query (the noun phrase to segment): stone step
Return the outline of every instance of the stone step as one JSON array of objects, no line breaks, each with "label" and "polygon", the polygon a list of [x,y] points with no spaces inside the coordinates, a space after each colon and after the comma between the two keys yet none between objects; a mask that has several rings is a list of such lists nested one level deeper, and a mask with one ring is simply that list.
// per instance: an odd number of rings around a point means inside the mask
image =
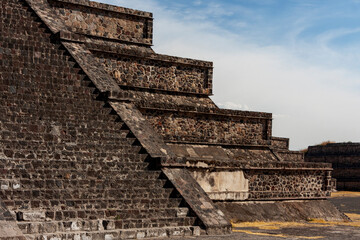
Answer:
[{"label": "stone step", "polygon": [[[57,165],[58,169],[54,166],[50,167],[44,166],[43,169],[35,169],[31,168],[27,169],[13,169],[17,166],[0,167],[0,171],[4,173],[1,176],[2,179],[10,178],[11,179],[20,179],[18,178],[28,179],[30,176],[30,174],[36,178],[45,179],[52,179],[60,177],[65,177],[69,173],[74,173],[82,177],[86,176],[95,179],[100,179],[100,177],[104,177],[112,175],[116,172],[122,171],[126,172],[145,171],[150,171],[148,168],[150,163],[141,161],[133,162],[129,161],[129,162],[106,163],[106,162],[93,164],[89,163],[69,163],[66,165]],[[66,175],[57,174],[57,171],[61,171]],[[44,171],[50,171],[45,173]],[[73,167],[70,166],[73,165]]]},{"label": "stone step", "polygon": [[106,218],[116,220],[121,220],[142,219],[146,219],[169,218],[174,218],[178,217],[182,218],[186,217],[189,213],[189,209],[185,207],[170,207],[146,208],[142,207],[130,209],[130,208],[125,207],[122,209],[99,209],[81,210],[77,209],[75,210],[71,210],[57,209],[57,212],[54,208],[50,211],[45,211],[42,209],[38,210],[34,209],[26,211],[16,211],[16,217],[19,222],[44,221],[73,221],[77,220],[86,221],[97,219],[102,219]]},{"label": "stone step", "polygon": [[[63,210],[69,212],[76,211],[75,215],[82,217],[76,212],[84,213],[84,211],[96,211],[105,213],[104,215],[110,216],[115,214],[114,211],[127,211],[135,209],[141,211],[153,211],[157,209],[177,208],[181,205],[182,199],[180,198],[156,199],[148,199],[131,199],[109,200],[95,199],[97,200],[78,200],[70,201],[72,200],[60,201],[56,200],[44,201],[38,201],[34,200],[21,202],[22,201],[14,201],[15,206],[21,207],[24,209],[30,209],[33,211],[46,211],[49,216],[54,214],[57,211]],[[9,204],[10,202],[4,200],[5,204]],[[11,210],[13,209],[10,205],[9,208]]]},{"label": "stone step", "polygon": [[[110,176],[105,176],[107,179],[80,179],[82,176],[78,173],[70,173],[66,171],[56,176],[43,179],[36,179],[36,177],[30,177],[34,180],[22,179],[0,179],[0,190],[14,191],[14,194],[23,194],[18,191],[25,191],[34,190],[38,191],[59,190],[67,190],[72,191],[79,187],[90,190],[97,190],[106,189],[110,190],[115,189],[128,189],[121,186],[125,186],[132,185],[135,189],[154,186],[155,188],[162,187],[166,183],[166,179],[162,179],[161,173],[157,172],[134,172],[119,174],[115,177],[116,172],[113,172],[113,178],[109,180]],[[73,179],[59,179],[58,176],[64,176],[64,178],[73,178]],[[72,176],[79,177],[79,179],[75,179]]]},{"label": "stone step", "polygon": [[[116,211],[121,211],[125,212],[132,211],[140,211],[144,213],[148,212],[150,213],[159,210],[161,211],[165,209],[174,208],[178,209],[181,205],[183,199],[177,198],[171,198],[167,199],[156,199],[148,200],[150,199],[126,200],[113,200],[115,201],[107,200],[87,200],[84,202],[80,200],[70,201],[59,201],[55,200],[45,201],[24,201],[20,200],[10,201],[3,201],[8,206],[9,210],[20,211],[17,209],[31,209],[31,213],[32,211],[44,213],[49,218],[54,218],[57,212],[62,212],[66,213],[66,216],[70,216],[73,218],[79,217],[80,218],[92,218],[93,215],[102,216],[116,216]],[[25,210],[21,211],[25,213]]]},{"label": "stone step", "polygon": [[136,162],[112,163],[103,163],[94,165],[85,170],[86,164],[81,170],[81,165],[78,165],[73,168],[68,168],[67,166],[59,167],[58,169],[54,168],[46,169],[31,169],[33,168],[26,169],[22,169],[0,168],[2,174],[0,177],[0,181],[12,180],[16,179],[25,181],[28,179],[33,179],[34,181],[45,180],[51,180],[64,178],[62,179],[67,180],[100,180],[112,177],[111,178],[118,176],[123,179],[128,178],[135,178],[144,179],[141,177],[148,177],[153,178],[153,176],[160,174],[148,168],[150,163],[141,161]]},{"label": "stone step", "polygon": [[162,217],[154,219],[125,219],[127,220],[120,219],[110,220],[112,219],[90,220],[76,219],[72,221],[55,221],[47,222],[43,221],[21,222],[17,222],[18,225],[23,234],[38,234],[64,232],[70,233],[71,232],[88,231],[86,232],[93,231],[116,230],[125,229],[132,229],[136,228],[138,229],[149,228],[172,227],[193,226],[195,222],[196,218],[194,217],[183,217],[171,218]]},{"label": "stone step", "polygon": [[[153,179],[125,178],[127,179],[95,180],[93,181],[89,179],[79,180],[73,180],[59,179],[51,180],[53,179],[39,180],[21,180],[17,182],[20,186],[15,186],[13,183],[12,187],[19,187],[13,190],[15,195],[16,193],[22,194],[21,191],[38,190],[44,192],[51,190],[62,190],[65,192],[80,192],[81,189],[89,191],[92,191],[88,193],[95,193],[102,192],[106,189],[108,191],[114,189],[125,189],[128,187],[133,189],[146,187],[151,188],[161,188],[166,184],[167,179]],[[1,181],[1,185],[5,186],[5,181]]]},{"label": "stone step", "polygon": [[[118,171],[126,172],[126,170],[121,168],[128,165],[128,168],[134,168],[133,171],[145,171],[147,166],[148,166],[149,162],[145,162],[148,154],[139,154],[129,155],[125,154],[117,160],[106,160],[102,159],[98,161],[91,160],[69,161],[48,161],[44,160],[40,165],[30,160],[14,160],[10,162],[10,160],[0,160],[0,168],[6,175],[11,173],[17,177],[17,178],[21,178],[25,174],[32,174],[36,176],[36,174],[41,174],[45,171],[64,171],[84,173],[95,170],[98,172]],[[110,168],[106,170],[101,170],[104,168]],[[1,178],[7,178],[2,175]],[[26,175],[24,178],[28,178]]]},{"label": "stone step", "polygon": [[[90,192],[86,191],[86,189],[62,190],[50,190],[42,191],[44,190],[20,191],[13,192],[11,191],[0,191],[3,201],[12,200],[16,202],[16,205],[24,205],[19,203],[21,203],[23,199],[31,199],[31,201],[26,201],[27,205],[33,205],[41,201],[44,206],[48,201],[55,202],[67,201],[70,199],[84,200],[88,200],[107,199],[103,203],[107,201],[119,202],[123,201],[128,202],[131,196],[138,197],[134,202],[140,199],[156,202],[160,199],[166,201],[168,198],[161,199],[160,197],[166,196],[169,194],[162,192],[157,193],[155,192],[150,192],[146,189],[138,188],[140,189],[133,189],[139,191],[139,195],[132,194],[128,194],[115,190],[101,190]],[[147,199],[149,198],[155,198],[153,199]],[[173,200],[167,200],[169,201],[175,201]]]},{"label": "stone step", "polygon": [[60,169],[69,168],[74,170],[77,166],[81,170],[85,170],[92,167],[93,165],[98,166],[106,166],[106,164],[118,164],[132,162],[128,160],[140,160],[145,161],[148,156],[151,162],[151,158],[145,153],[140,153],[142,154],[132,152],[126,153],[110,153],[104,152],[105,155],[101,157],[94,156],[94,153],[90,156],[84,156],[84,158],[76,160],[70,159],[57,160],[53,159],[42,159],[40,158],[36,159],[30,156],[29,159],[20,158],[8,159],[0,159],[0,168],[9,169],[20,170],[25,169],[56,169],[57,166]]},{"label": "stone step", "polygon": [[[85,198],[81,199],[79,197],[75,198],[65,198],[57,197],[56,199],[52,199],[46,198],[52,195],[60,196],[65,193],[70,193],[63,190],[56,190],[55,193],[53,189],[34,189],[32,190],[4,190],[0,191],[0,197],[5,201],[9,201],[15,199],[19,200],[22,199],[27,199],[24,197],[29,197],[34,201],[40,201],[47,205],[50,202],[59,202],[84,201],[107,201],[102,198],[95,198],[89,199]],[[107,200],[112,202],[117,200],[140,199],[156,199],[163,198],[167,199],[174,190],[173,188],[145,188],[123,189],[113,189],[107,190],[105,195],[112,197]],[[15,194],[19,197],[14,198],[13,192],[15,191],[22,192]]]},{"label": "stone step", "polygon": [[130,239],[156,239],[170,237],[179,237],[179,240],[181,237],[194,236],[200,236],[201,232],[200,227],[196,226],[180,226],[178,227],[169,227],[153,228],[133,229],[111,230],[89,231],[85,231],[69,232],[65,231],[56,233],[30,234],[25,234],[26,238],[30,240],[42,240],[46,239],[53,240],[83,240],[98,239],[107,240]]},{"label": "stone step", "polygon": [[19,189],[23,188],[38,189],[43,189],[48,188],[52,189],[63,188],[70,188],[79,186],[86,187],[95,187],[101,190],[101,186],[106,186],[106,188],[116,187],[117,189],[121,185],[131,182],[135,186],[137,186],[139,181],[143,182],[142,186],[156,182],[160,184],[167,180],[161,178],[161,171],[145,171],[121,172],[112,170],[108,172],[102,171],[97,172],[99,175],[97,179],[89,176],[89,172],[84,172],[65,170],[50,170],[48,171],[43,171],[44,175],[39,175],[35,173],[31,173],[27,178],[1,178],[0,181],[1,189]]}]

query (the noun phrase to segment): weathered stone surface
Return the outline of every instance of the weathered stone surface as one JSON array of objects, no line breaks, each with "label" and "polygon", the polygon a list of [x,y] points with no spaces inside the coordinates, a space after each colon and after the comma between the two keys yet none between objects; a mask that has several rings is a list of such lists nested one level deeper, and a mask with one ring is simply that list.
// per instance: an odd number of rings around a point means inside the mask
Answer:
[{"label": "weathered stone surface", "polygon": [[7,208],[6,206],[0,198],[0,239],[7,239],[20,240],[24,240],[26,239],[17,225],[16,222],[10,212]]},{"label": "weathered stone surface", "polygon": [[96,60],[92,55],[91,52],[86,49],[81,44],[75,43],[63,42],[64,45],[84,71],[98,89],[102,92],[119,92],[121,91],[119,87],[107,73],[102,69],[98,67],[99,63]]},{"label": "weathered stone surface", "polygon": [[158,133],[162,135],[166,141],[190,142],[194,143],[227,144],[242,144],[265,145],[270,143],[269,138],[271,135],[271,119],[244,117],[244,118],[236,116],[204,113],[193,113],[174,111],[148,110],[143,112],[147,119]]},{"label": "weathered stone surface", "polygon": [[174,185],[175,187],[184,198],[190,207],[199,217],[209,233],[215,229],[218,229],[221,233],[225,234],[231,232],[231,225],[225,218],[224,214],[216,207],[208,196],[200,186],[194,179],[187,170],[183,169],[176,169],[166,168],[162,170],[165,174]]},{"label": "weathered stone surface", "polygon": [[55,13],[50,7],[47,0],[24,0],[30,6],[32,10],[36,12],[37,15],[46,25],[54,34],[59,32],[62,31],[66,31],[66,27],[63,22],[58,19]]},{"label": "weathered stone surface", "polygon": [[279,201],[271,202],[267,201],[235,202],[219,202],[215,204],[225,213],[227,218],[233,222],[271,221],[287,221],[291,222],[296,221],[308,221],[311,219],[323,219],[327,221],[341,221],[348,220],[346,216],[337,210],[335,206],[327,200],[308,200],[304,201]]},{"label": "weathered stone surface", "polygon": [[54,11],[68,29],[73,32],[88,35],[99,37],[103,37],[125,41],[144,44],[151,45],[152,41],[152,27],[153,23],[152,14],[135,10],[112,6],[95,2],[87,1],[63,0],[50,0],[49,3]]},{"label": "weathered stone surface", "polygon": [[212,85],[212,63],[206,62],[194,61],[190,63],[179,58],[166,58],[160,55],[154,54],[150,56],[136,56],[113,54],[97,54],[97,57],[101,63],[103,68],[114,78],[120,86],[129,86],[143,88],[157,89],[182,92],[207,94],[211,93]]},{"label": "weathered stone surface", "polygon": [[209,196],[213,200],[246,200],[249,195],[249,184],[247,179],[245,179],[243,171],[236,171],[192,171],[191,173],[194,178]]},{"label": "weathered stone surface", "polygon": [[156,133],[154,131],[144,117],[134,105],[127,103],[111,102],[110,104],[114,109],[127,124],[127,125],[135,135],[141,142],[141,144],[153,158],[162,158],[166,159],[169,158],[176,158],[169,149],[167,145],[165,145],[161,137]]},{"label": "weathered stone surface", "polygon": [[317,170],[319,171],[313,170],[281,171],[261,170],[245,170],[245,178],[249,180],[249,199],[253,200],[260,199],[287,199],[318,198],[324,198],[331,195],[328,188],[328,184],[326,180],[327,176],[327,171]]},{"label": "weathered stone surface", "polygon": [[272,137],[271,140],[272,140],[271,144],[273,148],[277,149],[281,149],[286,150],[289,148],[289,140],[288,138]]}]

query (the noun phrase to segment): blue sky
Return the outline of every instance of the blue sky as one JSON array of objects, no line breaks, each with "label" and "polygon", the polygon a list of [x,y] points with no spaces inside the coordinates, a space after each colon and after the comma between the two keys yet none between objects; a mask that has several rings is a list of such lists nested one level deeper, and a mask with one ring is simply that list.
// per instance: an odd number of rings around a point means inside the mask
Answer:
[{"label": "blue sky", "polygon": [[154,16],[154,50],[159,53],[214,61],[214,94],[212,98],[220,107],[244,110],[272,112],[274,117],[274,136],[290,137],[290,147],[296,150],[328,140],[339,142],[349,141],[360,142],[360,69],[360,0],[209,0],[180,0],[176,1],[164,0],[101,0],[101,2],[153,12]]}]

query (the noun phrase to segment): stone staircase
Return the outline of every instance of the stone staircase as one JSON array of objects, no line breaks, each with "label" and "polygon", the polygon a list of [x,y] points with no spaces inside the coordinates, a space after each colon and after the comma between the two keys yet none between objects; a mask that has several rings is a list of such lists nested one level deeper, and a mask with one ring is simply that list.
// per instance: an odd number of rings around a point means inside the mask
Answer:
[{"label": "stone staircase", "polygon": [[[2,176],[2,189],[0,196],[8,207],[15,212],[19,227],[28,239],[58,238],[75,239],[79,236],[85,237],[104,236],[108,239],[126,238],[155,237],[171,235],[191,235],[200,233],[200,227],[193,227],[197,219],[191,213],[180,196],[165,177],[160,170],[149,169],[149,157],[145,154],[134,154],[142,150],[138,146],[130,146],[133,150],[121,160],[101,163],[89,160],[72,162],[56,160],[54,164],[34,161],[31,164],[25,160],[11,160],[14,165],[18,166],[33,165],[26,169],[6,169],[7,174]],[[134,143],[135,139],[127,138],[128,143]],[[100,166],[102,170],[94,170]]]},{"label": "stone staircase", "polygon": [[[4,56],[14,66],[10,69],[0,66],[0,72],[5,77],[20,71],[21,83],[11,80],[17,92],[1,99],[1,106],[7,106],[0,117],[1,123],[0,186],[0,198],[16,220],[19,227],[27,239],[112,239],[196,235],[200,235],[199,220],[188,207],[184,200],[163,173],[157,164],[159,160],[151,157],[142,146],[122,120],[105,101],[92,82],[58,41],[52,39],[49,31],[24,1],[12,0],[1,3],[0,15],[9,25],[2,25],[0,39],[5,50]],[[16,55],[12,53],[20,48],[22,54]],[[0,87],[0,91],[4,97],[4,88]]]},{"label": "stone staircase", "polygon": [[[149,157],[140,146],[136,145],[136,140],[128,130],[120,130],[120,135],[124,137],[117,149],[128,148],[119,159],[110,161],[83,160],[77,161],[69,161],[61,160],[47,161],[12,160],[10,165],[9,160],[1,159],[2,169],[5,173],[1,178],[2,188],[0,195],[9,209],[15,212],[19,228],[28,239],[79,239],[94,239],[94,237],[103,237],[107,239],[196,235],[200,234],[200,228],[195,226],[197,220],[186,205],[184,201],[161,171],[153,168],[150,162],[155,160]],[[105,149],[110,149],[106,154],[115,153],[113,145],[103,145]],[[5,165],[14,167],[5,169]],[[123,126],[123,121],[116,123]]]}]

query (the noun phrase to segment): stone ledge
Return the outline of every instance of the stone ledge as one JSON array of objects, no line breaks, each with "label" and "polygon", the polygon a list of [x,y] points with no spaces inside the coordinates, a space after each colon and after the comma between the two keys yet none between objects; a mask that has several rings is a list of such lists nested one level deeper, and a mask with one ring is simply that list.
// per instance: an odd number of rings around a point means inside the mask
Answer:
[{"label": "stone ledge", "polygon": [[236,110],[219,109],[213,108],[208,111],[196,111],[182,110],[180,106],[179,109],[166,109],[162,108],[146,107],[139,107],[141,111],[142,110],[160,111],[163,112],[173,112],[187,114],[202,115],[216,117],[227,118],[232,117],[230,118],[243,119],[259,119],[272,120],[272,114],[265,113],[259,112],[252,112]]},{"label": "stone ledge", "polygon": [[[191,96],[189,95],[196,96],[205,96],[207,97],[211,95],[212,94],[204,93],[191,92],[181,91],[169,90],[156,88],[152,88],[136,86],[123,85],[119,85],[122,89],[126,90],[130,90],[140,92],[140,91],[145,92],[151,92],[167,94],[178,95],[184,95]],[[148,107],[144,107],[143,107],[140,105],[139,104],[139,109],[144,108],[144,109]],[[149,108],[153,108],[151,107],[149,107]]]},{"label": "stone ledge", "polygon": [[212,62],[201,60],[186,58],[179,57],[161,54],[152,53],[146,52],[141,52],[134,50],[123,49],[119,48],[115,48],[112,46],[107,44],[102,46],[103,45],[96,44],[98,45],[93,45],[89,49],[94,52],[97,52],[106,53],[110,55],[118,55],[129,56],[138,58],[154,60],[170,63],[175,63],[177,64],[193,66],[206,68],[213,69],[213,62]]},{"label": "stone ledge", "polygon": [[77,5],[79,5],[91,8],[108,11],[124,14],[129,15],[131,15],[143,18],[153,19],[153,14],[149,12],[141,11],[128,8],[120,7],[108,4],[101,3],[87,0],[50,0],[52,1]]},{"label": "stone ledge", "polygon": [[289,148],[289,138],[277,137],[271,137],[272,143],[273,148],[275,149],[284,150],[288,150]]},{"label": "stone ledge", "polygon": [[323,157],[330,156],[360,156],[360,143],[332,143],[322,146],[309,146],[308,150],[306,154],[307,157],[314,157],[319,156]]},{"label": "stone ledge", "polygon": [[218,146],[235,148],[239,147],[239,148],[258,149],[263,149],[270,150],[270,142],[269,145],[265,145],[245,144],[234,144],[223,142],[214,143],[208,142],[187,141],[173,140],[169,140],[165,139],[165,143],[178,144],[200,145]]},{"label": "stone ledge", "polygon": [[227,217],[235,222],[271,221],[307,221],[310,219],[323,219],[327,221],[347,221],[346,217],[332,204],[326,200],[295,200],[291,201],[257,201],[235,202],[219,202],[215,204],[224,211]]},{"label": "stone ledge", "polygon": [[68,31],[60,31],[58,34],[60,40],[62,40],[74,42],[84,43],[86,39],[86,37],[80,34],[73,33]]},{"label": "stone ledge", "polygon": [[244,200],[248,198],[249,194],[248,192],[231,192],[227,191],[225,192],[207,192],[207,193],[212,200],[221,201],[231,200],[232,201],[240,200]]},{"label": "stone ledge", "polygon": [[[47,6],[49,11],[47,12],[54,11],[56,16],[60,19],[69,31],[91,37],[109,39],[116,41],[152,46],[153,28],[153,21],[152,14],[150,13],[123,8],[85,0],[73,1],[75,0],[49,0]],[[142,32],[141,33],[137,31],[137,26],[134,25],[128,26],[129,23],[133,23],[135,22],[141,23]],[[83,25],[84,21],[90,21],[93,23],[93,27],[89,28],[88,25]],[[119,27],[119,26],[123,27],[122,32],[118,32],[119,28],[113,30],[112,27]],[[105,17],[105,21],[102,22],[99,16]],[[75,20],[70,18],[75,17]],[[125,20],[128,24],[124,23]]]},{"label": "stone ledge", "polygon": [[276,152],[280,153],[295,154],[305,154],[303,152],[299,151],[290,150],[282,149],[276,149]]},{"label": "stone ledge", "polygon": [[193,168],[216,169],[227,169],[258,170],[291,170],[295,171],[300,170],[308,170],[315,171],[319,170],[328,171],[332,171],[333,169],[329,163],[319,163],[297,162],[252,162],[236,160],[228,160],[224,161],[220,159],[188,158],[178,158],[182,160],[177,162],[172,162],[162,163],[162,167],[180,167]]}]

